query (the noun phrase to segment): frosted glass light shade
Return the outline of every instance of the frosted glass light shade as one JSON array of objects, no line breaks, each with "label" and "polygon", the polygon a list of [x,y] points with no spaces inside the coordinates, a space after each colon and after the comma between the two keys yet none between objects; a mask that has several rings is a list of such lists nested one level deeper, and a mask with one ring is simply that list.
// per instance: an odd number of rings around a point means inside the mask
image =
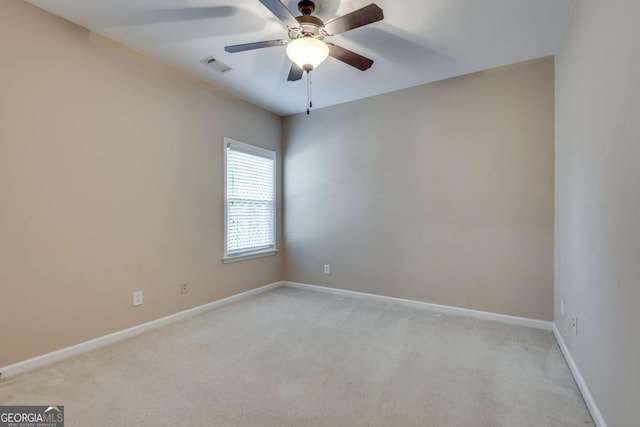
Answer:
[{"label": "frosted glass light shade", "polygon": [[323,41],[309,37],[304,37],[293,40],[287,45],[286,52],[288,57],[301,68],[305,70],[305,66],[315,68],[326,59],[329,53],[329,48]]}]

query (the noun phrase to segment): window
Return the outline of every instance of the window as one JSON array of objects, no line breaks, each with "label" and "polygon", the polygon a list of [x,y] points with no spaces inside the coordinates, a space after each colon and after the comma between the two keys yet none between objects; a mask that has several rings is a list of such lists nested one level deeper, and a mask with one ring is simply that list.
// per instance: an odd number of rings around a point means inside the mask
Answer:
[{"label": "window", "polygon": [[276,254],[276,153],[271,151],[240,142],[225,138],[225,250],[224,261],[227,262],[261,256]]}]

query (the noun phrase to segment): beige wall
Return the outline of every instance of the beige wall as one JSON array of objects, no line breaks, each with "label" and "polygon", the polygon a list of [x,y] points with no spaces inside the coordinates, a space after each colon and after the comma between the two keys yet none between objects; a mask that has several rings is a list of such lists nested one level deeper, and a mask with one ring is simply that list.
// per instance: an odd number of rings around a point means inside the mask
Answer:
[{"label": "beige wall", "polygon": [[[553,320],[553,241],[554,115],[553,58],[544,58],[315,111],[310,116],[296,115],[285,119],[285,232],[287,236],[285,276],[288,280],[547,320]],[[331,264],[331,275],[323,275],[324,263]]]},{"label": "beige wall", "polygon": [[[640,14],[640,3],[636,0],[618,0],[612,1],[582,0],[575,3],[566,37],[556,64],[556,170],[555,317],[557,325],[607,424],[611,427],[640,427],[640,312],[637,307],[640,300],[640,105],[640,28],[636,19]],[[571,317],[578,316],[578,336],[572,331]],[[566,305],[565,315],[561,314],[560,303],[564,297]]]},{"label": "beige wall", "polygon": [[[281,118],[29,5],[17,0],[4,0],[0,2],[0,307],[0,366],[6,365],[282,279],[281,256],[223,265],[223,136],[280,150]],[[133,290],[144,290],[145,305],[134,308],[131,302]],[[189,294],[178,293],[181,280],[189,283]]]}]

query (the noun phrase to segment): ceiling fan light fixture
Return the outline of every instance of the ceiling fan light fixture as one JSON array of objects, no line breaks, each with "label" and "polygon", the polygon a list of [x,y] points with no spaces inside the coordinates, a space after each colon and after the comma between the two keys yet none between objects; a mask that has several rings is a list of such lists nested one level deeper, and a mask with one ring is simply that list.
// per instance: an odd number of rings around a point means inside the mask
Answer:
[{"label": "ceiling fan light fixture", "polygon": [[329,54],[329,48],[323,41],[310,37],[302,37],[292,41],[287,45],[286,52],[288,57],[297,65],[304,70],[309,71],[315,68],[327,58]]}]

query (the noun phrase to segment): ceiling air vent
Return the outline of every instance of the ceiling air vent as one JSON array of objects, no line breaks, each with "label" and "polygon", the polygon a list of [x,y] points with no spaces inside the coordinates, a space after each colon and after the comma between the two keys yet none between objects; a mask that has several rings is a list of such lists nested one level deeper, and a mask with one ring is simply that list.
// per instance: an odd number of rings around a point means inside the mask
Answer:
[{"label": "ceiling air vent", "polygon": [[200,63],[201,63],[209,68],[221,73],[225,73],[231,71],[231,68],[226,64],[222,62],[211,56],[201,60]]}]

